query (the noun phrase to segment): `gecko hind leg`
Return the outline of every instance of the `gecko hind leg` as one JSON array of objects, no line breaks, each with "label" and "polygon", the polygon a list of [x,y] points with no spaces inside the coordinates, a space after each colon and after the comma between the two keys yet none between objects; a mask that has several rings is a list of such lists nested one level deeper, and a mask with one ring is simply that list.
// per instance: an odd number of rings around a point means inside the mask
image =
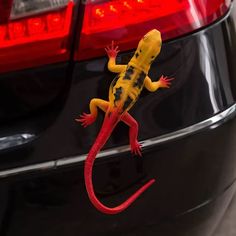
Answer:
[{"label": "gecko hind leg", "polygon": [[96,118],[97,118],[98,110],[97,108],[99,108],[105,112],[106,112],[109,106],[109,102],[101,99],[95,99],[97,98],[90,100],[90,106],[89,104],[90,110],[90,114],[84,113],[78,118],[75,119],[75,121],[80,122],[83,127],[86,127],[90,125],[95,122]]},{"label": "gecko hind leg", "polygon": [[141,146],[138,141],[137,139],[138,133],[138,123],[127,111],[123,116],[121,120],[130,127],[129,132],[129,136],[130,142],[131,152],[136,155],[142,156],[141,151]]}]

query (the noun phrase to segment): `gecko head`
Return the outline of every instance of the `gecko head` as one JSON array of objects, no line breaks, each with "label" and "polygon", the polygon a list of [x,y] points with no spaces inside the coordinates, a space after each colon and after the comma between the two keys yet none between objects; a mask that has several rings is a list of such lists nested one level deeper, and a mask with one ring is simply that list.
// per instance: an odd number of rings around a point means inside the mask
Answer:
[{"label": "gecko head", "polygon": [[152,63],[159,54],[161,50],[162,43],[161,34],[158,30],[154,29],[145,34],[144,36],[139,42],[138,46],[134,55],[132,59],[132,61],[136,64],[140,66],[145,67],[144,69],[147,70],[149,69]]},{"label": "gecko head", "polygon": [[160,52],[162,44],[161,34],[158,30],[154,29],[150,31],[140,40],[138,47],[138,49],[141,49],[147,61],[151,62],[157,57]]}]

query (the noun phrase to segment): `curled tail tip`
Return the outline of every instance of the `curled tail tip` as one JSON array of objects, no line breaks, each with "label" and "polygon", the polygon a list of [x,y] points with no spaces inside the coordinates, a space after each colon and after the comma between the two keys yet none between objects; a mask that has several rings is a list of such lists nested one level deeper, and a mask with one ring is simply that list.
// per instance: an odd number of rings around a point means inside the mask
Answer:
[{"label": "curled tail tip", "polygon": [[145,185],[142,185],[144,186],[140,188],[140,193],[141,191],[140,196],[141,194],[142,193],[147,190],[150,186],[154,184],[156,181],[155,179],[153,179],[149,180]]},{"label": "curled tail tip", "polygon": [[107,209],[109,208],[100,208],[100,211],[106,214],[108,214],[113,215],[118,214],[126,210],[130,205],[134,203],[137,198],[144,192],[153,184],[154,184],[156,180],[155,179],[151,179],[131,196],[128,200],[119,206],[118,207]]},{"label": "curled tail tip", "polygon": [[150,186],[156,182],[156,179],[152,179],[147,183],[150,183]]}]

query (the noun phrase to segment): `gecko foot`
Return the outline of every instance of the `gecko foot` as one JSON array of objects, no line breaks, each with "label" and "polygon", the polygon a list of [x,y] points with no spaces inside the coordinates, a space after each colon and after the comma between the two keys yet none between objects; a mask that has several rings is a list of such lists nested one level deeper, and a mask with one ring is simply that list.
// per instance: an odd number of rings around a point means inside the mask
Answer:
[{"label": "gecko foot", "polygon": [[83,127],[85,128],[93,123],[94,123],[94,122],[96,119],[93,115],[85,113],[84,112],[81,116],[80,114],[80,118],[75,119],[75,121],[80,122]]},{"label": "gecko foot", "polygon": [[111,46],[107,46],[105,49],[106,52],[109,58],[116,58],[116,57],[119,52],[118,48],[120,47],[116,46],[115,48],[114,41],[112,41]]},{"label": "gecko foot", "polygon": [[131,153],[137,155],[141,157],[142,156],[141,149],[141,143],[140,145],[138,141],[135,141],[135,142],[131,144]]},{"label": "gecko foot", "polygon": [[166,76],[164,76],[162,75],[159,81],[161,86],[159,87],[165,88],[169,88],[171,84],[171,81],[175,79],[176,78],[169,78]]}]

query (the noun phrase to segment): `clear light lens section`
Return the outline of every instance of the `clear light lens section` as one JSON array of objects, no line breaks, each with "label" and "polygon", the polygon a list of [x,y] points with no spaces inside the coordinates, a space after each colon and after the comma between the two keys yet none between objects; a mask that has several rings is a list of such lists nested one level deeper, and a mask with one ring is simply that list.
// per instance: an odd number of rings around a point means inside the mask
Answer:
[{"label": "clear light lens section", "polygon": [[30,15],[47,11],[55,10],[56,9],[67,6],[67,5],[70,0],[14,0],[13,3],[13,5],[11,13],[11,19],[14,19]]}]

